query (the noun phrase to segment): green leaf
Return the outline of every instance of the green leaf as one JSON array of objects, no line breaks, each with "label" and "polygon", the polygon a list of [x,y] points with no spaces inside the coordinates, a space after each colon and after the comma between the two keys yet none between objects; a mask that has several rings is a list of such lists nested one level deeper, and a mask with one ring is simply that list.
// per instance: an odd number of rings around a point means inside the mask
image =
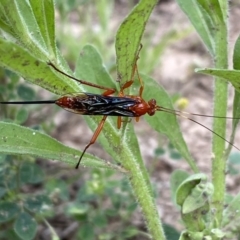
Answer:
[{"label": "green leaf", "polygon": [[28,113],[26,109],[24,108],[22,108],[18,110],[15,117],[15,122],[19,123],[17,124],[21,124],[23,123],[27,120],[28,116]]},{"label": "green leaf", "polygon": [[5,13],[3,8],[1,4],[0,5],[0,27],[2,31],[10,35],[11,36],[15,36],[16,38],[14,31],[14,29],[10,27],[8,23],[7,16],[5,16]]},{"label": "green leaf", "polygon": [[211,233],[214,233],[212,234],[218,238],[216,239],[223,239],[226,235],[226,234],[225,230],[219,229],[220,228],[215,228],[211,230]]},{"label": "green leaf", "polygon": [[177,191],[177,204],[181,206],[183,205],[185,200],[191,193],[192,189],[193,189],[202,181],[207,181],[207,176],[205,174],[199,173],[200,174],[196,174],[192,175],[183,181],[179,187]]},{"label": "green leaf", "polygon": [[44,180],[44,173],[42,169],[37,165],[32,163],[24,162],[21,166],[20,168],[19,177],[22,184],[29,183],[35,184],[40,183]]},{"label": "green leaf", "polygon": [[52,68],[47,65],[48,58],[45,62],[40,61],[32,55],[27,51],[16,44],[5,40],[0,37],[0,65],[8,69],[17,73],[27,80],[48,90],[54,93],[61,95],[67,93],[76,92],[76,89],[78,89],[76,82],[69,79],[55,72],[53,72]]},{"label": "green leaf", "polygon": [[213,187],[212,183],[202,182],[198,184],[193,188],[192,189],[190,195],[186,198],[183,205],[182,206],[182,210],[183,214],[186,214],[194,211],[202,207],[206,204],[209,204],[211,197],[213,194]]},{"label": "green leaf", "polygon": [[92,224],[90,223],[84,223],[80,225],[83,226],[79,229],[77,234],[76,239],[94,239],[95,235],[95,233],[92,227]]},{"label": "green leaf", "polygon": [[[94,46],[90,45],[85,45],[81,51],[78,59],[76,65],[75,73],[74,73],[77,78],[81,79],[85,79],[90,83],[94,83],[104,87],[116,89],[116,83],[112,79],[103,63],[102,59],[99,52],[98,51]],[[96,89],[95,87],[91,87],[86,85],[81,85],[82,89],[92,93],[97,93],[99,94],[104,92],[104,90]]]},{"label": "green leaf", "polygon": [[94,216],[91,220],[92,220],[94,226],[98,226],[99,228],[103,228],[107,226],[108,226],[107,215],[106,217],[105,212],[100,212]]},{"label": "green leaf", "polygon": [[13,164],[12,157],[8,155],[6,159],[1,163],[1,167],[2,171],[0,171],[0,186],[4,187],[5,188],[7,192],[10,192],[12,190],[16,189],[17,185],[16,174],[16,172],[11,170],[13,166]]},{"label": "green leaf", "polygon": [[37,228],[37,224],[34,218],[29,215],[28,213],[24,212],[20,214],[19,215],[16,219],[14,225],[14,230],[18,236],[24,240],[29,240],[33,239],[36,234]]},{"label": "green leaf", "polygon": [[21,84],[17,86],[17,92],[20,98],[21,98],[26,101],[29,101],[34,100],[35,96],[36,95],[34,90],[31,88],[25,85]]},{"label": "green leaf", "polygon": [[63,200],[64,201],[68,201],[69,199],[69,189],[68,191],[69,186],[65,181],[58,179],[50,179],[46,182],[45,187],[45,188],[49,194],[49,195],[52,194],[56,193],[57,197]]},{"label": "green leaf", "polygon": [[178,239],[181,240],[200,240],[204,239],[204,238],[207,240],[211,240],[211,238],[207,238],[207,236],[206,239],[205,237],[203,232],[199,232],[195,231],[184,230],[181,234],[180,238]]},{"label": "green leaf", "polygon": [[79,203],[71,203],[69,204],[67,209],[67,213],[77,218],[78,217],[79,217],[87,215],[87,213],[91,210],[88,208],[90,208],[89,204],[81,203],[77,202]]},{"label": "green leaf", "polygon": [[214,25],[212,21],[212,18],[210,13],[206,11],[206,7],[205,9],[199,2],[201,1],[189,0],[177,0],[178,3],[180,7],[183,11],[188,17],[192,24],[193,25],[203,41],[207,48],[213,56],[213,54],[215,49],[214,42],[213,29],[214,31]]},{"label": "green leaf", "polygon": [[29,196],[24,202],[24,207],[30,211],[30,212],[39,213],[44,211],[45,210],[50,209],[51,203],[51,201],[48,196],[44,195],[39,195],[35,196]]},{"label": "green leaf", "polygon": [[224,210],[223,217],[223,221],[222,225],[223,227],[227,225],[233,226],[235,225],[239,226],[240,208],[240,194],[237,194]]},{"label": "green leaf", "polygon": [[[137,239],[137,237],[139,234],[139,229],[138,229],[134,226],[127,226],[127,228],[125,228],[123,233],[122,236],[123,239],[131,239],[132,237],[132,240],[135,236]],[[118,235],[117,232],[116,235]]]},{"label": "green leaf", "polygon": [[171,187],[171,196],[175,204],[176,204],[176,193],[178,188],[183,181],[189,177],[189,173],[186,172],[181,170],[175,170],[171,175],[170,183]]},{"label": "green leaf", "polygon": [[[146,121],[157,131],[166,135],[174,146],[186,160],[191,167],[194,171],[198,171],[195,163],[190,153],[184,140],[177,121],[176,115],[167,113],[163,110],[159,112],[156,112],[154,116],[145,116]],[[153,98],[155,98],[158,104],[163,107],[174,110],[171,99],[167,94],[165,90],[152,79],[149,77],[142,75],[142,80],[143,78],[145,88],[143,94],[144,100],[148,101]]]},{"label": "green leaf", "polygon": [[[65,146],[61,143],[47,135],[35,130],[24,127],[11,123],[0,122],[0,152],[7,154],[28,154],[34,156],[38,156],[47,159],[56,159],[62,161],[75,165],[81,153],[80,151],[73,149],[69,147]],[[121,169],[117,166],[115,166],[107,162],[102,162],[99,158],[86,154],[82,162],[86,166],[109,168]]]},{"label": "green leaf", "polygon": [[[233,117],[234,119],[232,121],[232,130],[230,140],[230,142],[234,143],[235,133],[236,135],[237,126],[239,122],[240,118],[240,92],[236,89],[235,88],[235,92],[233,104]],[[239,36],[235,44],[234,48],[233,61],[233,65],[234,69],[239,70],[240,70],[240,36]],[[228,156],[233,146],[229,145],[226,152],[226,156]]]},{"label": "green leaf", "polygon": [[240,153],[238,152],[233,152],[229,155],[229,159],[228,160],[230,164],[232,164],[239,165],[240,163]]},{"label": "green leaf", "polygon": [[166,239],[169,240],[179,240],[180,234],[174,227],[168,224],[164,224],[163,226],[165,235],[166,235]]},{"label": "green leaf", "polygon": [[1,8],[7,19],[7,23],[11,28],[14,32],[17,37],[18,41],[36,56],[41,59],[44,59],[45,56],[47,56],[47,50],[39,28],[32,10],[27,0],[18,1],[10,0],[11,1],[6,0],[2,0],[0,4],[1,4]]},{"label": "green leaf", "polygon": [[240,36],[238,36],[237,40],[234,47],[233,62],[234,69],[236,69],[240,70]]},{"label": "green leaf", "polygon": [[[200,174],[195,174],[189,177],[182,182],[178,188],[176,194],[176,200],[177,204],[181,206],[182,219],[185,224],[187,229],[194,232],[199,232],[203,231],[206,227],[205,219],[206,219],[208,212],[209,214],[210,204],[208,200],[208,196],[212,194],[212,188],[210,187],[210,191],[206,192],[207,199],[204,198],[205,194],[201,190],[203,186],[208,186],[207,179],[206,175],[198,173]],[[195,199],[195,195],[198,197]]]},{"label": "green leaf", "polygon": [[155,149],[154,153],[156,157],[158,157],[165,154],[166,150],[164,148],[160,147],[159,147]]},{"label": "green leaf", "polygon": [[230,82],[239,93],[240,91],[240,70],[235,70],[219,69],[208,68],[204,69],[196,69],[196,72],[205,74],[213,76],[222,78]]},{"label": "green leaf", "polygon": [[13,219],[20,211],[20,209],[16,203],[8,202],[3,202],[1,203],[0,204],[0,223],[3,223]]},{"label": "green leaf", "polygon": [[230,176],[237,175],[239,174],[239,170],[237,168],[236,169],[234,165],[228,164],[228,172]]},{"label": "green leaf", "polygon": [[226,16],[224,15],[223,17],[223,12],[221,8],[225,7],[226,9],[226,4],[223,4],[221,3],[217,0],[212,0],[211,2],[204,0],[198,0],[197,2],[208,15],[211,19],[215,26],[220,22],[224,23],[226,19],[225,20]]},{"label": "green leaf", "polygon": [[179,152],[175,151],[177,150],[173,150],[171,151],[170,152],[170,158],[174,160],[178,160],[182,159],[181,153],[180,155]]},{"label": "green leaf", "polygon": [[132,70],[134,67],[135,60],[140,43],[142,35],[145,29],[145,26],[152,11],[154,7],[158,1],[156,0],[141,0],[122,23],[118,30],[116,37],[116,44],[115,44],[117,59],[117,64],[118,80],[121,80],[121,84],[122,84],[131,79]]},{"label": "green leaf", "polygon": [[50,59],[56,58],[57,54],[55,39],[55,29],[54,20],[55,22],[54,15],[54,4],[52,0],[39,1],[31,0],[30,1],[31,7],[35,18],[36,20],[42,36],[46,45],[47,50],[49,55],[50,55]]},{"label": "green leaf", "polygon": [[0,187],[0,198],[1,198],[7,193],[7,189],[4,187]]}]

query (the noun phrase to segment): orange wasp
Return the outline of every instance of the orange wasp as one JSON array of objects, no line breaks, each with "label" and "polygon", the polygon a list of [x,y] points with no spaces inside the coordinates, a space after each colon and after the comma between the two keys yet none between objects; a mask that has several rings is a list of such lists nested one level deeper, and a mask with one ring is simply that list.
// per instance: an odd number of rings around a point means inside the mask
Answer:
[{"label": "orange wasp", "polygon": [[[122,85],[117,97],[112,95],[117,91],[115,89],[102,86],[78,79],[59,70],[53,63],[50,62],[46,63],[56,71],[82,84],[104,90],[103,94],[84,93],[86,92],[75,93],[63,95],[63,96],[56,100],[36,101],[27,101],[23,102],[19,101],[11,102],[0,102],[0,104],[56,104],[66,110],[77,114],[86,115],[102,115],[103,117],[93,135],[89,143],[85,147],[77,163],[75,168],[78,168],[87,149],[94,144],[102,130],[105,122],[108,116],[117,116],[117,126],[119,130],[123,121],[121,117],[135,117],[137,122],[140,117],[146,114],[153,116],[156,111],[162,111],[184,117],[202,126],[218,136],[240,151],[238,148],[221,136],[200,123],[181,114],[189,114],[197,116],[213,117],[220,118],[224,118],[226,117],[221,117],[189,113],[168,109],[157,105],[155,98],[147,101],[142,98],[142,94],[144,89],[143,81],[140,77],[137,66],[137,62],[142,45],[141,44],[136,56],[131,75],[131,79]],[[124,91],[134,83],[134,77],[136,73],[140,84],[139,92],[138,96],[134,95],[125,95]]]}]

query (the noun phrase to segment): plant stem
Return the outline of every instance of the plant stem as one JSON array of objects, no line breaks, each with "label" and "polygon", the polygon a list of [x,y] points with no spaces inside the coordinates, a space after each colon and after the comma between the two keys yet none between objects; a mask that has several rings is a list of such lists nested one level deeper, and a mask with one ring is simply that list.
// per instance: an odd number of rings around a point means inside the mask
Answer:
[{"label": "plant stem", "polygon": [[[137,198],[147,225],[147,227],[153,239],[165,239],[164,234],[164,233],[160,219],[160,217],[158,214],[153,196],[152,189],[150,189],[148,184],[149,180],[148,176],[147,175],[146,170],[142,171],[137,170],[139,171],[133,171],[130,180],[134,193]],[[135,167],[135,169],[139,169],[137,168]]]},{"label": "plant stem", "polygon": [[[216,211],[216,218],[218,226],[221,224],[223,208],[225,192],[225,175],[226,167],[225,146],[225,142],[217,136],[213,134],[213,140],[212,151],[213,155],[212,168],[212,179],[215,191],[213,197],[213,206]],[[216,24],[215,37],[215,67],[219,69],[228,69],[228,49],[227,38],[228,34],[226,24],[220,21]],[[215,79],[214,100],[214,116],[226,116],[227,110],[227,93],[228,87],[226,82],[218,78]],[[213,131],[217,133],[225,138],[226,126],[226,119],[219,119],[215,118],[213,124]]]},{"label": "plant stem", "polygon": [[[126,132],[125,130],[126,135],[123,135],[121,140],[123,145],[121,150],[116,154],[120,161],[122,165],[129,173],[129,179],[132,189],[141,209],[143,216],[145,219],[148,230],[152,237],[152,239],[164,240],[165,238],[164,233],[159,214],[158,214],[149,177],[139,152],[139,148],[137,142],[136,136],[134,134],[130,134],[129,128],[132,128],[132,126],[128,124],[128,128]],[[131,143],[131,145],[128,144]]]}]

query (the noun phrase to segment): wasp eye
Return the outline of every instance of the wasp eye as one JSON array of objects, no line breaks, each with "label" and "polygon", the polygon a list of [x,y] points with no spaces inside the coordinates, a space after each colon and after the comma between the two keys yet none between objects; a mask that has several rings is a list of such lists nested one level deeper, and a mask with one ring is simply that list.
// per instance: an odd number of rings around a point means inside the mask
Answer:
[{"label": "wasp eye", "polygon": [[156,105],[156,100],[154,99],[152,99],[148,101],[149,106],[151,107],[155,107]]}]

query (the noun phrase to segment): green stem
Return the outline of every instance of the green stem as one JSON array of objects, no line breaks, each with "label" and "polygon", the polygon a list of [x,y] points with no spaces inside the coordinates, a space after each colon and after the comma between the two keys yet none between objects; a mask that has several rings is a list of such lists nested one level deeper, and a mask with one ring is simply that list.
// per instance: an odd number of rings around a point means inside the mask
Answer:
[{"label": "green stem", "polygon": [[142,211],[142,213],[145,219],[147,227],[153,239],[165,239],[164,233],[160,219],[157,210],[153,196],[152,190],[147,183],[149,182],[149,179],[147,175],[146,169],[143,169],[139,170],[139,166],[135,166],[134,169],[131,174],[130,181],[132,188],[140,206]]},{"label": "green stem", "polygon": [[[128,140],[124,137],[127,135],[123,135],[122,142],[123,146],[121,151],[117,153],[117,157],[121,162],[122,166],[129,172],[129,179],[132,189],[140,207],[142,211],[143,216],[145,219],[148,230],[152,237],[152,239],[164,240],[165,238],[163,229],[154,199],[150,181],[149,176],[143,162],[139,152],[139,148],[136,146],[137,141],[136,137],[131,133]],[[129,134],[129,128],[125,133]],[[135,145],[134,147],[131,146]],[[131,143],[131,145],[128,144]]]},{"label": "green stem", "polygon": [[[213,206],[216,211],[216,216],[217,224],[221,224],[223,208],[225,192],[225,175],[226,167],[225,146],[225,142],[217,136],[213,134],[213,143],[212,150],[213,154],[212,171],[212,179],[215,191],[213,197]],[[215,67],[219,69],[227,69],[228,65],[228,49],[227,38],[228,34],[226,24],[221,23],[216,24],[215,39]],[[227,83],[216,77],[215,83],[214,96],[214,115],[219,116],[226,116],[227,110]],[[213,124],[213,131],[217,133],[225,138],[226,124],[226,119],[219,119],[215,118]]]}]

